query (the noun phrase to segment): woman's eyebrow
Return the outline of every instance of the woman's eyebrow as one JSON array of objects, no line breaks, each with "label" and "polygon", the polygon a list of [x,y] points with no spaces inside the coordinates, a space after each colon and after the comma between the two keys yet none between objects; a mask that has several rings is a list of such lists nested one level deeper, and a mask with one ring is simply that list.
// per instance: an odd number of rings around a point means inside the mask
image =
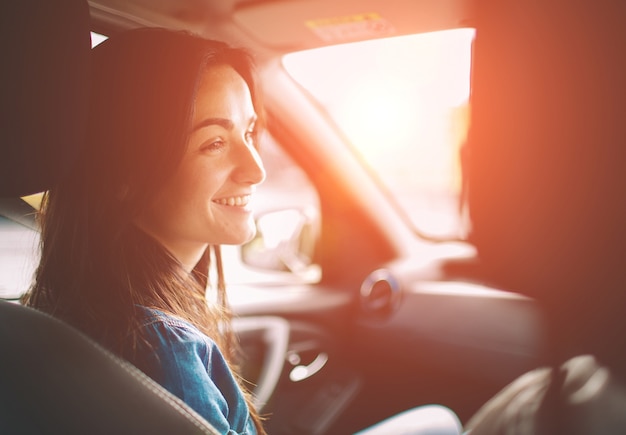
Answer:
[{"label": "woman's eyebrow", "polygon": [[234,125],[232,121],[228,119],[222,118],[208,118],[203,120],[197,124],[192,128],[192,133],[204,127],[212,125],[218,125],[228,130],[232,129]]},{"label": "woman's eyebrow", "polygon": [[[192,133],[204,127],[214,125],[218,125],[222,127],[227,130],[231,130],[234,128],[234,124],[231,120],[223,118],[208,118],[201,121],[193,127],[191,131]],[[254,124],[259,119],[255,113],[250,119],[249,124]]]}]

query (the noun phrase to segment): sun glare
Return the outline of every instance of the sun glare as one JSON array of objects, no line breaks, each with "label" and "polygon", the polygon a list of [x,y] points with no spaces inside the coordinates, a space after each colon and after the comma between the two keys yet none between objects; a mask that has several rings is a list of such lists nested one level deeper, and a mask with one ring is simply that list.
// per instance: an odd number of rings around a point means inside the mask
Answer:
[{"label": "sun glare", "polygon": [[[412,124],[419,129],[419,125],[415,125],[415,114],[420,112],[421,108],[418,101],[409,101],[402,97],[402,90],[379,83],[375,78],[364,76],[357,80],[351,91],[353,95],[348,95],[346,99],[340,102],[335,111],[341,114],[341,122],[347,134],[358,144],[360,150],[375,158],[384,153],[389,153],[390,149],[394,144],[405,142],[411,138],[411,131],[405,127]],[[367,88],[367,92],[362,91]]]},{"label": "sun glare", "polygon": [[[322,104],[344,132],[363,159],[399,197],[417,198],[420,194],[456,196],[460,190],[459,147],[464,140],[467,127],[471,53],[471,46],[474,35],[474,29],[456,29],[333,46],[286,55],[283,60],[286,70]],[[421,211],[409,210],[409,214],[425,216]]]}]

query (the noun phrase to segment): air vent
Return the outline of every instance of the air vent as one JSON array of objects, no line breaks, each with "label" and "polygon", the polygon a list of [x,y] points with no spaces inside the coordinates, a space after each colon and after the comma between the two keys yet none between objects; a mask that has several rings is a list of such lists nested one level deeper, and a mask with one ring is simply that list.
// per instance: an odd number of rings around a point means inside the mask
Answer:
[{"label": "air vent", "polygon": [[400,286],[394,276],[387,269],[378,269],[370,274],[364,281],[360,289],[361,303],[363,311],[370,315],[381,317],[385,317],[389,315],[396,309],[400,299]]}]

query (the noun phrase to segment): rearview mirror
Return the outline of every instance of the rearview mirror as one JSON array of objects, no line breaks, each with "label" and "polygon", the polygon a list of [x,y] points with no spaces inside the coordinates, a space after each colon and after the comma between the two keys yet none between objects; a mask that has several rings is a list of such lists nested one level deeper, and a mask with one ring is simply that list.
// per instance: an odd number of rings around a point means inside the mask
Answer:
[{"label": "rearview mirror", "polygon": [[316,210],[287,209],[263,213],[256,220],[257,231],[255,237],[249,242],[243,245],[241,249],[242,261],[247,265],[264,270],[283,271],[299,274],[307,273],[313,265],[313,259],[318,235],[319,221]]}]

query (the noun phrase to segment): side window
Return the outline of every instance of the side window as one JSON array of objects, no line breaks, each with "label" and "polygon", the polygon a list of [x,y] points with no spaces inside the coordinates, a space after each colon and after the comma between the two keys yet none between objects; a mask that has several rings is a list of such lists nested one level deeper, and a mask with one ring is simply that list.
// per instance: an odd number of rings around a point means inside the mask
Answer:
[{"label": "side window", "polygon": [[304,171],[291,159],[270,134],[266,132],[260,139],[260,153],[267,175],[265,181],[258,188],[259,197],[255,202],[255,212],[260,213],[278,209],[293,208],[319,207],[319,203],[317,193]]},{"label": "side window", "polygon": [[459,200],[462,194],[461,152],[468,128],[470,116],[469,101],[472,45],[475,33],[473,28],[455,29],[335,45],[286,54],[283,58],[283,64],[290,76],[317,100],[344,133],[354,150],[385,187],[401,212],[410,218],[416,232],[438,239],[454,239],[466,236],[467,223],[459,212]]},{"label": "side window", "polygon": [[320,269],[312,262],[313,252],[319,233],[320,224],[319,199],[316,190],[305,173],[285,152],[270,134],[266,132],[260,139],[260,153],[267,175],[265,181],[258,187],[252,204],[257,224],[257,237],[244,246],[222,246],[226,277],[229,284],[252,284],[266,282],[317,282],[320,278]]},{"label": "side window", "polygon": [[95,32],[91,32],[91,42],[92,48],[98,45],[107,39],[107,36]]},{"label": "side window", "polygon": [[0,216],[0,299],[16,300],[28,289],[34,272],[36,267],[37,255],[38,232],[4,217]]}]

